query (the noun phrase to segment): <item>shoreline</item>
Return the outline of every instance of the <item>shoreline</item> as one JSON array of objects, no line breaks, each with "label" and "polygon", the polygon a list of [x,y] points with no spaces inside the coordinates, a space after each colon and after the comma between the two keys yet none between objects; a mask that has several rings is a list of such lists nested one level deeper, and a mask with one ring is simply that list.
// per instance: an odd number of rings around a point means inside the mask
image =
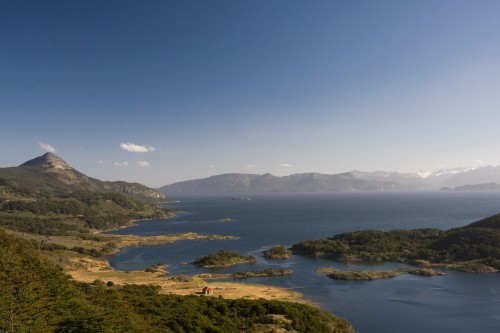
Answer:
[{"label": "shoreline", "polygon": [[97,231],[91,235],[101,236],[106,239],[93,242],[93,246],[102,246],[109,242],[115,242],[116,250],[102,258],[98,258],[70,251],[66,251],[67,260],[66,264],[58,263],[68,275],[75,281],[89,283],[99,280],[106,282],[110,281],[117,285],[132,284],[153,284],[161,287],[161,292],[166,294],[187,295],[199,295],[203,287],[210,287],[216,292],[208,297],[223,297],[229,299],[257,299],[262,298],[270,300],[278,300],[292,302],[304,303],[317,306],[317,304],[304,300],[302,293],[278,287],[262,284],[252,284],[232,282],[206,281],[203,274],[192,276],[166,276],[141,270],[129,271],[119,271],[112,267],[108,260],[109,256],[117,254],[124,247],[169,244],[184,240],[207,240],[212,241],[238,239],[239,237],[227,235],[203,235],[193,232],[147,236],[107,234],[103,233],[122,229],[132,226],[141,221],[150,221],[150,219],[133,221],[128,225],[118,229]]},{"label": "shoreline", "polygon": [[[278,300],[311,304],[314,304],[303,299],[303,294],[295,291],[263,284],[252,284],[232,282],[210,281],[206,281],[206,275],[202,274],[191,276],[184,276],[180,275],[170,276],[159,275],[154,272],[146,272],[145,270],[121,271],[114,269],[106,258],[96,258],[76,253],[68,257],[68,264],[62,266],[65,273],[71,276],[72,279],[79,282],[91,283],[98,279],[106,283],[110,281],[117,285],[136,284],[153,284],[161,287],[161,292],[167,294],[173,294],[185,296],[190,295],[199,295],[203,287],[209,287],[216,291],[211,296],[217,297],[221,296],[228,299],[235,299],[239,298],[252,299],[257,299],[262,298],[270,300]],[[177,240],[185,240],[181,238]]]},{"label": "shoreline", "polygon": [[105,259],[98,259],[87,257],[74,258],[71,267],[64,267],[64,272],[71,276],[73,280],[80,282],[91,283],[98,279],[105,283],[110,281],[117,285],[136,284],[151,284],[160,286],[162,294],[174,294],[183,296],[192,295],[199,295],[204,287],[209,287],[216,291],[211,296],[217,297],[221,296],[228,299],[246,298],[247,299],[257,299],[262,298],[270,300],[278,300],[303,303],[310,303],[303,299],[303,295],[298,292],[261,284],[246,284],[234,282],[206,281],[203,274],[192,276],[158,276],[155,272],[138,271],[118,271],[111,267]]},{"label": "shoreline", "polygon": [[[96,230],[92,233],[79,235],[59,236],[49,236],[29,234],[8,229],[3,229],[10,234],[40,244],[42,254],[48,259],[60,267],[72,280],[84,283],[91,283],[97,280],[105,282],[110,281],[117,285],[134,284],[151,284],[160,286],[161,293],[181,295],[199,295],[203,287],[211,287],[215,292],[210,297],[221,297],[229,299],[262,299],[302,303],[318,307],[318,304],[305,300],[302,293],[284,288],[263,284],[253,284],[233,282],[205,281],[202,274],[193,276],[160,276],[156,273],[139,270],[133,271],[119,271],[112,267],[108,260],[109,256],[116,254],[125,247],[134,246],[169,244],[183,240],[223,240],[238,239],[238,237],[223,235],[202,235],[192,232],[151,236],[105,234],[103,233],[128,227],[139,221],[149,221],[149,219],[134,220],[129,224],[121,228],[109,230]],[[98,252],[106,249],[105,256],[99,257],[88,254],[90,252]],[[79,252],[76,248],[83,249],[85,253]],[[112,250],[108,247],[113,243]]]},{"label": "shoreline", "polygon": [[90,230],[90,234],[101,235],[108,235],[105,233],[110,233],[114,231],[122,230],[130,227],[137,226],[138,223],[143,222],[153,221],[163,219],[172,219],[177,217],[183,214],[187,213],[183,211],[178,211],[176,212],[172,212],[168,214],[168,216],[157,218],[134,219],[130,220],[127,224],[117,227],[108,229],[94,229]]},{"label": "shoreline", "polygon": [[371,280],[393,278],[404,274],[408,274],[429,277],[446,275],[446,273],[427,268],[416,268],[414,269],[402,268],[390,270],[352,270],[346,271],[337,269],[333,267],[323,267],[316,269],[316,273],[325,275],[331,279],[340,280],[349,280],[354,281]]}]

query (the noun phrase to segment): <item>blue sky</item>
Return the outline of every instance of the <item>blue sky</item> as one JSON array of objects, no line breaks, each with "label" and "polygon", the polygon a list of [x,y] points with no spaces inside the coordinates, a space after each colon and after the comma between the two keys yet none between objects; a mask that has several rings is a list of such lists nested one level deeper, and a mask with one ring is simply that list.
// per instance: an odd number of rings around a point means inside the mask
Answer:
[{"label": "blue sky", "polygon": [[366,171],[382,170],[407,172],[461,166],[500,165],[500,1],[474,1],[266,1],[18,1],[2,0],[0,7],[0,167],[14,166],[52,149],[78,170],[98,179],[135,181],[153,186],[229,172],[287,174],[306,172],[337,173],[356,169]]}]

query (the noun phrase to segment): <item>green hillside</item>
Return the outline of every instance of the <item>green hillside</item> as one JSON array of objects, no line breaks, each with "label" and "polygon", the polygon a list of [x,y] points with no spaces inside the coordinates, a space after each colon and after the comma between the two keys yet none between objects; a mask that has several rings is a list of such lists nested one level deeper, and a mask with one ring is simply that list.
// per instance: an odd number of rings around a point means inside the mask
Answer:
[{"label": "green hillside", "polygon": [[23,232],[45,235],[70,235],[87,232],[91,229],[107,229],[121,227],[133,220],[166,217],[172,215],[172,210],[162,209],[157,206],[168,199],[155,190],[140,184],[123,182],[106,182],[91,178],[79,172],[71,167],[59,157],[51,152],[24,163],[20,167],[0,168],[0,227]]},{"label": "green hillside", "polygon": [[0,230],[0,303],[0,332],[77,332],[81,333],[100,332],[254,332],[290,331],[303,332],[353,332],[352,327],[345,321],[316,308],[296,303],[260,300],[227,300],[211,297],[163,295],[159,293],[159,287],[134,285],[115,286],[97,281],[91,284],[82,284],[71,281],[59,268],[42,257],[39,251],[28,241],[17,239]]}]

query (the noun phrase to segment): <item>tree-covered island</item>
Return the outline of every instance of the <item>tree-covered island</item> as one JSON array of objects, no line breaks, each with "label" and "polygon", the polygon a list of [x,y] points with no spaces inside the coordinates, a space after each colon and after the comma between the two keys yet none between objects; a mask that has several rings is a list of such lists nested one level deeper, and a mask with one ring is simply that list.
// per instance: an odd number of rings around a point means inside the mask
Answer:
[{"label": "tree-covered island", "polygon": [[208,255],[197,258],[193,261],[194,265],[205,267],[222,267],[245,263],[255,263],[257,259],[253,256],[243,256],[236,252],[231,250],[222,250],[215,253],[208,254]]},{"label": "tree-covered island", "polygon": [[500,270],[500,214],[498,214],[470,224],[464,227],[451,229],[446,231],[435,229],[396,230],[387,232],[368,230],[344,233],[326,239],[302,241],[293,245],[292,250],[294,254],[315,256],[331,258],[337,260],[359,260],[375,262],[392,261],[406,263],[421,266],[439,266],[454,270],[470,272],[495,272]]},{"label": "tree-covered island", "polygon": [[292,253],[292,251],[286,247],[281,245],[276,245],[264,251],[263,252],[263,256],[267,259],[287,259],[291,257]]}]

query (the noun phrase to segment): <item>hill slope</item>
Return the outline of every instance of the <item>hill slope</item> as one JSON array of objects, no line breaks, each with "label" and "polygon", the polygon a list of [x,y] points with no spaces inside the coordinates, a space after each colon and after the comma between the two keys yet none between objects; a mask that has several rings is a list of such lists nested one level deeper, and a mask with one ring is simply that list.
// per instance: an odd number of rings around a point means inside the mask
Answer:
[{"label": "hill slope", "polygon": [[108,181],[102,181],[87,176],[73,168],[58,156],[52,153],[47,153],[21,164],[19,167],[0,168],[0,193],[10,190],[15,191],[23,191],[34,194],[39,193],[46,195],[51,195],[71,192],[77,190],[85,190],[103,192],[115,192],[128,194],[142,199],[167,200],[165,196],[157,191],[137,183],[129,183],[121,181],[110,182]]},{"label": "hill slope", "polygon": [[140,219],[165,217],[170,213],[155,206],[162,201],[167,201],[166,197],[157,191],[140,184],[123,182],[105,182],[87,176],[68,165],[64,160],[51,152],[23,163],[20,167],[0,168],[0,226],[19,231],[49,235],[64,235],[85,232],[90,228],[95,229],[103,229],[114,228],[125,225],[132,220]]}]

